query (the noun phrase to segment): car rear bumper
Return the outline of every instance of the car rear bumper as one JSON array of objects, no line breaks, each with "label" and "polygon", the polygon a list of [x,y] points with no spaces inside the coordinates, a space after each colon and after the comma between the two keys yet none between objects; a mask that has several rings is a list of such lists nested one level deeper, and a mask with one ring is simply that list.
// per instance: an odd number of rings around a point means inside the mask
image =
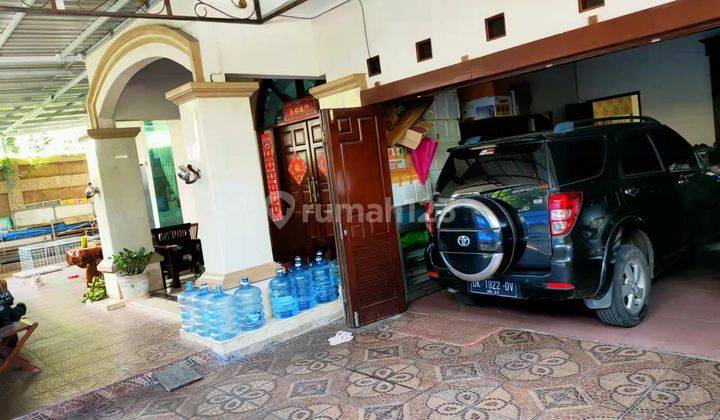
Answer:
[{"label": "car rear bumper", "polygon": [[[501,275],[495,276],[487,280],[514,282],[518,288],[518,299],[551,299],[560,300],[590,298],[596,293],[601,269],[601,260],[587,259],[582,264],[565,262],[554,264],[550,267],[550,271],[524,272],[507,272]],[[470,282],[461,279],[452,274],[443,264],[434,248],[434,244],[430,244],[425,253],[425,259],[428,270],[433,278],[443,287],[451,287],[466,293],[470,293]]]}]

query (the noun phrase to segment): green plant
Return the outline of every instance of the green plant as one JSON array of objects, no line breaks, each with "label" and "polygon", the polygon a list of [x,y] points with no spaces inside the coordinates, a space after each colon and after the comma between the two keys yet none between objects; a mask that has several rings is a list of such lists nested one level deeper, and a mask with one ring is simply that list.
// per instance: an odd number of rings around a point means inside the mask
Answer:
[{"label": "green plant", "polygon": [[115,267],[120,274],[124,276],[130,276],[142,274],[149,263],[152,255],[152,252],[147,251],[143,246],[137,250],[133,251],[126,248],[114,255],[112,257]]}]

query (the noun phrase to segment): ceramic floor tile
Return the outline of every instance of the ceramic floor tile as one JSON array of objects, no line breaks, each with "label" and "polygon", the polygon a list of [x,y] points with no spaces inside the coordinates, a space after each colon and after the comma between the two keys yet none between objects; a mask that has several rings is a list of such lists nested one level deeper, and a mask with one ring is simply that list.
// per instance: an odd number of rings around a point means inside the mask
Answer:
[{"label": "ceramic floor tile", "polygon": [[706,371],[679,367],[670,370],[652,387],[642,399],[637,402],[627,414],[628,418],[713,418],[720,410],[720,382],[715,372],[710,370]]}]

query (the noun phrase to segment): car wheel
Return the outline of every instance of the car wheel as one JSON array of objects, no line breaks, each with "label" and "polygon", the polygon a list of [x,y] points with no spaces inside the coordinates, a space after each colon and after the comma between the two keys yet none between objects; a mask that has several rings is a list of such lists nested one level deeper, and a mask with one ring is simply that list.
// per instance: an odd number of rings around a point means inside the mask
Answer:
[{"label": "car wheel", "polygon": [[611,288],[611,305],[607,308],[596,310],[598,318],[605,324],[622,327],[633,327],[641,323],[646,314],[649,302],[652,282],[648,261],[644,253],[634,245],[623,245],[618,248],[615,258]]}]

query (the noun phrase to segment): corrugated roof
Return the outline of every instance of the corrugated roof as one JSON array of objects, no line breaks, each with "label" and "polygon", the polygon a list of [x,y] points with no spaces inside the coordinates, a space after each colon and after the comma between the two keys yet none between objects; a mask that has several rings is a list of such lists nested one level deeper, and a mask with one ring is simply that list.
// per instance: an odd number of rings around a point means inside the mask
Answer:
[{"label": "corrugated roof", "polygon": [[[0,12],[0,33],[10,33],[0,48],[0,133],[5,133],[12,126],[12,133],[31,132],[84,124],[86,112],[85,102],[88,85],[86,77],[68,89],[40,111],[37,108],[85,72],[85,64],[79,58],[124,21],[117,18],[108,19],[71,51],[63,51],[90,25],[99,18],[95,17],[53,16]],[[106,7],[116,2],[105,0],[82,1],[84,8],[100,6]],[[133,12],[138,8],[136,0],[126,0],[120,11]],[[25,6],[21,0],[0,1],[3,6]],[[44,57],[49,59],[44,62],[31,62]],[[63,53],[73,60],[60,59]],[[66,1],[67,8],[73,7],[73,2]],[[24,122],[14,127],[16,123],[25,118]],[[46,0],[35,0],[39,3]]]}]

